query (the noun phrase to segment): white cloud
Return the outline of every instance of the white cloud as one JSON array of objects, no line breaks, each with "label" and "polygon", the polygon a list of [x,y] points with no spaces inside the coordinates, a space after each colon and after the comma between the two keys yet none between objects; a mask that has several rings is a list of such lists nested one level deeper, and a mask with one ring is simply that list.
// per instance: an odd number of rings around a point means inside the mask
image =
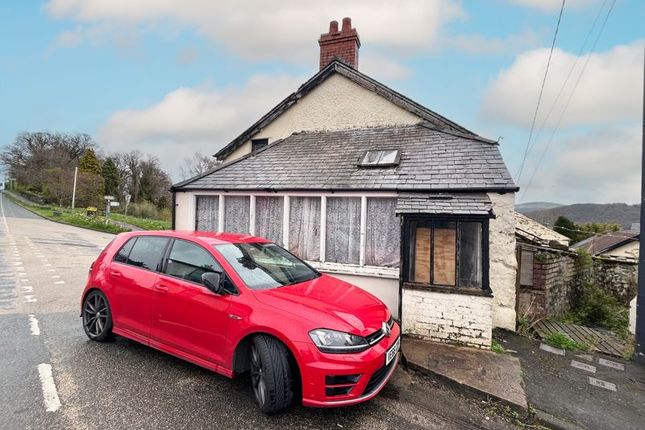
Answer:
[{"label": "white cloud", "polygon": [[52,42],[51,47],[52,49],[59,48],[72,47],[76,46],[82,42],[83,38],[83,30],[81,26],[78,26],[73,29],[64,31],[58,34]]},{"label": "white cloud", "polygon": [[265,113],[282,99],[295,90],[304,79],[290,76],[269,77],[262,75],[252,76],[242,87],[216,88],[206,85],[194,88],[179,88],[169,93],[158,103],[142,109],[126,109],[114,113],[99,131],[98,141],[107,151],[128,151],[133,148],[156,155],[171,173],[176,174],[180,161],[197,151],[207,154],[213,154]]},{"label": "white cloud", "polygon": [[[628,126],[613,126],[593,129],[585,133],[554,141],[551,146],[548,154],[540,165],[540,169],[535,175],[530,187],[520,193],[523,201],[552,201],[566,203],[577,203],[584,202],[607,203],[621,202],[634,203],[640,201],[640,187],[641,129],[639,123]],[[527,181],[534,170],[534,166],[530,164],[527,167]],[[536,146],[536,154],[541,153],[541,148]]]},{"label": "white cloud", "polygon": [[175,26],[195,31],[208,37],[217,44],[244,58],[255,60],[280,59],[291,61],[312,61],[317,56],[316,41],[319,34],[325,32],[331,19],[341,20],[345,16],[352,17],[354,26],[358,29],[363,43],[386,49],[410,50],[429,49],[437,42],[439,33],[444,23],[463,15],[460,5],[446,0],[410,0],[404,3],[382,0],[358,0],[350,2],[343,0],[328,0],[324,2],[307,2],[300,0],[283,0],[271,2],[270,6],[263,0],[239,2],[196,0],[184,0],[180,2],[171,0],[50,0],[45,9],[52,16],[58,18],[70,18],[84,23],[97,25],[108,22],[131,24],[157,24],[157,31],[175,31]]},{"label": "white cloud", "polygon": [[[539,9],[541,10],[550,12],[559,10],[562,4],[562,0],[509,0],[511,3],[522,6]],[[598,0],[568,0],[565,5],[565,9],[572,8],[583,8],[598,3]]]},{"label": "white cloud", "polygon": [[[609,123],[640,118],[642,106],[643,40],[627,45],[619,45],[606,52],[593,53],[562,120],[562,126]],[[485,92],[481,110],[485,119],[495,120],[529,128],[533,116],[549,53],[548,49],[544,48],[526,52],[520,55],[508,69],[502,71]],[[576,56],[555,48],[553,55],[537,121],[538,126],[544,122],[572,66],[576,60]],[[581,57],[564,90],[547,121],[546,126],[553,127],[557,122],[569,96],[586,61],[586,57]]]},{"label": "white cloud", "polygon": [[377,53],[371,53],[367,52],[360,56],[359,61],[359,68],[362,72],[381,80],[394,80],[406,78],[411,74],[411,70],[389,56]]}]

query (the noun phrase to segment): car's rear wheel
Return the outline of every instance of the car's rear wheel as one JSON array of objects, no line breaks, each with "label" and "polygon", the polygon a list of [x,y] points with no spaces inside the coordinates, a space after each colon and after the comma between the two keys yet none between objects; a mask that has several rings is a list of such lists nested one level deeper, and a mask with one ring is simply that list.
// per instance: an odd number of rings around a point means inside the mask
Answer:
[{"label": "car's rear wheel", "polygon": [[284,344],[278,340],[269,336],[259,335],[254,338],[250,348],[251,374],[251,379],[254,395],[262,411],[266,413],[275,413],[290,406],[293,399],[293,383],[291,370],[288,357],[288,351]]},{"label": "car's rear wheel", "polygon": [[84,330],[89,339],[96,341],[106,341],[112,334],[112,319],[111,312],[107,298],[100,290],[92,290],[86,297],[83,303],[82,317]]}]

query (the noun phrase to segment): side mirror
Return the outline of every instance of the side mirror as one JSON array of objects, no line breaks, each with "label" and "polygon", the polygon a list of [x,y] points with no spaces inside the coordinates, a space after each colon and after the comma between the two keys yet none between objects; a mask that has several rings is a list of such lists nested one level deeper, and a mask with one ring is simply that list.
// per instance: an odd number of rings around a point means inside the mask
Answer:
[{"label": "side mirror", "polygon": [[202,274],[201,278],[204,285],[210,290],[215,293],[220,295],[224,293],[224,290],[222,286],[221,279],[221,274],[216,272],[207,272]]}]

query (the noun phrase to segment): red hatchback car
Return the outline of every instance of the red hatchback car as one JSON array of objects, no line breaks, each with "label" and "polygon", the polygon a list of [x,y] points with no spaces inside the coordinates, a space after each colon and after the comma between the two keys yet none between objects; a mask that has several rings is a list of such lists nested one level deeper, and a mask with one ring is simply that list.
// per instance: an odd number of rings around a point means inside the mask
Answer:
[{"label": "red hatchback car", "polygon": [[288,407],[300,392],[304,406],[329,407],[349,405],[372,399],[389,380],[397,364],[400,344],[400,330],[387,307],[378,299],[362,289],[317,271],[282,248],[262,238],[245,235],[163,231],[119,234],[102,252],[92,265],[88,281],[82,296],[81,313],[85,333],[91,340],[104,341],[114,333],[142,343],[230,377],[250,371],[253,391],[262,411],[272,413]]}]

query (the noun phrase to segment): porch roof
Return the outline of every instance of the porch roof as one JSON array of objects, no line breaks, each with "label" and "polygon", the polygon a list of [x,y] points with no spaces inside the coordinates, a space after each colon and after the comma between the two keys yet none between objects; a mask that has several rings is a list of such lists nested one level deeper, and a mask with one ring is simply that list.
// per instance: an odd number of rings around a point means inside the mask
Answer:
[{"label": "porch roof", "polygon": [[422,194],[416,193],[414,194],[403,194],[398,197],[395,211],[398,214],[421,214],[444,215],[463,215],[494,216],[492,208],[492,203],[487,195],[483,193],[463,194],[452,194],[442,193]]}]

